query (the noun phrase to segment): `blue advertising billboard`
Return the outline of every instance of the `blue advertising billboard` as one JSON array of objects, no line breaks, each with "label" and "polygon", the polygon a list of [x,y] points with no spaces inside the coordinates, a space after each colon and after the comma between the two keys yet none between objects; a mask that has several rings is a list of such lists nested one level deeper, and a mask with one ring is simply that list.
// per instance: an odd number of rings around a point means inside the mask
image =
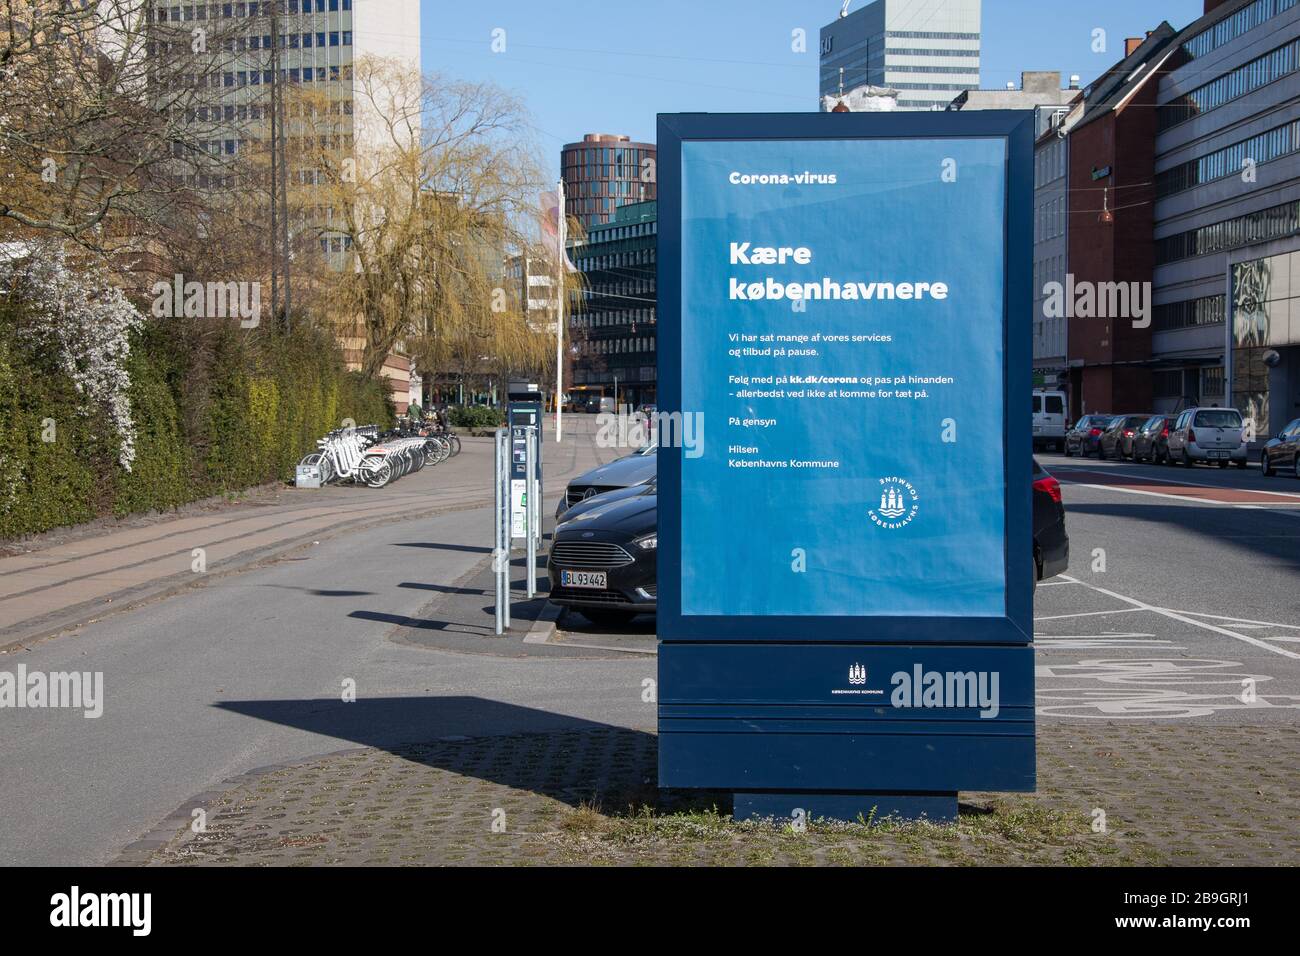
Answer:
[{"label": "blue advertising billboard", "polygon": [[1032,112],[949,113],[660,115],[659,132],[659,405],[685,443],[661,422],[659,480],[660,783],[667,786],[733,787],[752,807],[762,794],[844,791],[943,796],[938,815],[955,811],[956,789],[1034,788],[1030,395]]},{"label": "blue advertising billboard", "polygon": [[[1010,113],[779,115],[738,135],[738,115],[664,117],[660,155],[659,406],[694,418],[700,439],[660,457],[661,482],[674,490],[661,505],[659,631],[662,639],[788,639],[820,619],[836,623],[816,640],[957,640],[1027,643],[1030,639],[1029,436],[1028,269],[1007,257],[1012,158]],[[672,135],[704,123],[707,135]],[[808,131],[790,136],[778,123]]]}]

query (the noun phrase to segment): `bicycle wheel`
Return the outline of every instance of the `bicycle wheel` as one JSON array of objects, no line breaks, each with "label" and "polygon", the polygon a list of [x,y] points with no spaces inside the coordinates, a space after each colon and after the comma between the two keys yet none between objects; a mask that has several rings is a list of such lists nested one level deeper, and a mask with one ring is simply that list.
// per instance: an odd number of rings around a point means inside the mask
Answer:
[{"label": "bicycle wheel", "polygon": [[453,434],[450,434],[446,437],[448,442],[451,447],[451,451],[450,453],[452,457],[459,454],[461,449],[461,443],[459,437]]},{"label": "bicycle wheel", "polygon": [[372,488],[382,488],[392,480],[393,474],[393,468],[390,462],[386,460],[374,467],[368,468],[362,472],[362,478],[365,484]]}]

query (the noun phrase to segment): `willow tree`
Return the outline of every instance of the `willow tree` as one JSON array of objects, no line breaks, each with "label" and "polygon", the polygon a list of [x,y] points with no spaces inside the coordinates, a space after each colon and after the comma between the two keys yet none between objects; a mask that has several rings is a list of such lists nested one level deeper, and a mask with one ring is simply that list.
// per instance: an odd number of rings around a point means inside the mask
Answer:
[{"label": "willow tree", "polygon": [[543,181],[526,114],[518,100],[493,85],[422,76],[397,61],[365,57],[354,65],[350,116],[321,94],[299,90],[291,106],[291,143],[305,144],[308,154],[298,160],[314,172],[294,200],[300,214],[328,247],[344,244],[344,261],[329,284],[328,309],[345,331],[356,328],[364,342],[359,364],[367,376],[378,376],[387,356],[396,349],[412,357],[421,370],[478,369],[484,362],[502,368],[536,368],[553,361],[554,338],[531,327],[507,280],[505,260],[534,241],[537,230],[537,196]]}]

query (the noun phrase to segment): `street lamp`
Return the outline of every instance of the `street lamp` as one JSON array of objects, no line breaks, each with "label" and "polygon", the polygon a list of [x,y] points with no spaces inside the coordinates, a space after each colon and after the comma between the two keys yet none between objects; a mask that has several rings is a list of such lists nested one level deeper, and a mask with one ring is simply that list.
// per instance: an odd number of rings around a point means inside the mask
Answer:
[{"label": "street lamp", "polygon": [[1104,187],[1103,192],[1103,209],[1098,218],[1098,221],[1103,224],[1110,225],[1114,223],[1114,216],[1108,207],[1108,187]]}]

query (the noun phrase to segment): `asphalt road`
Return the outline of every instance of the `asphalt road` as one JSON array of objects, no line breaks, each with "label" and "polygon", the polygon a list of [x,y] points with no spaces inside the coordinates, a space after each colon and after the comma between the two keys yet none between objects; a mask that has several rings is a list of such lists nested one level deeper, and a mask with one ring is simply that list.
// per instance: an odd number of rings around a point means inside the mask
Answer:
[{"label": "asphalt road", "polygon": [[1039,462],[1062,481],[1072,553],[1069,573],[1040,585],[1035,604],[1039,715],[1044,719],[1200,720],[1243,723],[1300,721],[1300,480],[1263,478],[1257,469],[1177,468],[1040,455]]},{"label": "asphalt road", "polygon": [[[642,700],[641,680],[654,675],[653,655],[524,659],[414,647],[389,639],[400,623],[418,619],[432,597],[486,561],[491,514],[479,508],[363,528],[0,658],[0,669],[102,671],[105,691],[104,716],[88,720],[79,711],[7,709],[0,713],[0,864],[104,863],[195,794],[250,769],[356,746],[385,746],[440,737],[604,724],[652,730],[655,705]],[[1048,457],[1039,459],[1063,479],[1073,557],[1070,573],[1040,586],[1036,600],[1040,716],[1044,721],[1112,719],[1295,723],[1300,702],[1300,481],[1266,481],[1256,471],[1179,470]],[[326,706],[348,690],[355,681],[356,712]]]}]

